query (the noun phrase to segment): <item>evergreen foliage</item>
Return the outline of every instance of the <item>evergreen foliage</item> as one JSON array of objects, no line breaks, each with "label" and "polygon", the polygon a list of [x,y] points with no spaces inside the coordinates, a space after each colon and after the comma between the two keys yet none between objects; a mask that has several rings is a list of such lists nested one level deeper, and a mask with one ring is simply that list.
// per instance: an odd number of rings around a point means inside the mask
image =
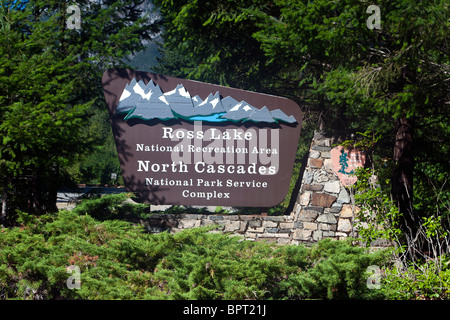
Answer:
[{"label": "evergreen foliage", "polygon": [[[0,231],[0,298],[5,299],[257,299],[299,299],[380,298],[377,293],[368,289],[366,285],[366,270],[369,265],[381,263],[386,255],[382,252],[367,253],[364,249],[352,246],[351,242],[323,241],[311,248],[300,246],[276,246],[260,242],[243,241],[239,238],[213,232],[211,228],[195,228],[172,235],[167,233],[153,234],[145,233],[142,226],[115,219],[100,221],[87,214],[86,207],[98,205],[98,199],[89,199],[72,211],[62,211],[37,217],[21,212],[20,226]],[[66,282],[72,274],[66,270],[71,264],[80,267],[81,283],[79,289],[69,289]],[[107,201],[117,203],[109,208],[109,212],[118,212],[125,195],[115,195]]]},{"label": "evergreen foliage", "polygon": [[[26,1],[0,1],[0,186],[2,193],[2,225],[7,214],[14,227],[0,229],[0,299],[403,299],[449,299],[449,258],[449,118],[448,2],[443,0],[412,2],[407,0],[381,1],[381,29],[370,30],[366,25],[368,4],[354,0],[276,0],[180,1],[156,0],[164,19],[164,47],[157,72],[288,97],[298,102],[306,113],[297,161],[308,151],[311,130],[345,128],[376,139],[349,141],[348,146],[363,148],[368,154],[368,168],[360,170],[355,198],[360,208],[361,237],[369,244],[380,237],[398,243],[397,257],[407,254],[411,258],[400,267],[392,266],[386,251],[370,252],[352,242],[324,240],[312,246],[275,246],[216,233],[209,228],[192,229],[175,234],[148,234],[138,222],[149,214],[147,206],[129,203],[127,194],[94,198],[82,202],[72,211],[56,211],[55,204],[60,172],[65,171],[78,182],[108,183],[111,172],[118,170],[118,162],[104,160],[116,156],[99,81],[105,68],[124,65],[123,58],[139,49],[161,25],[142,16],[142,0],[77,1],[82,17],[82,28],[74,31],[66,26],[68,1],[30,0]],[[367,288],[368,266],[379,265],[382,271],[381,290]],[[68,288],[69,266],[80,267],[81,283],[79,290]],[[297,163],[293,183],[301,171]],[[379,179],[378,186],[372,179],[376,173]],[[285,208],[270,208],[280,213]]]},{"label": "evergreen foliage", "polygon": [[158,31],[159,25],[150,21],[142,12],[142,0],[124,1],[107,0],[100,3],[87,0],[77,1],[81,22],[80,29],[69,29],[66,23],[72,16],[66,11],[70,1],[31,0],[27,1],[0,1],[0,124],[0,175],[3,205],[2,220],[8,215],[11,223],[16,209],[42,214],[56,209],[56,193],[59,183],[59,173],[62,168],[98,143],[99,132],[95,132],[97,122],[88,119],[100,108],[106,114],[100,82],[101,76],[105,70],[111,67],[123,65],[122,58],[142,48],[144,40],[150,40],[152,34]]},{"label": "evergreen foliage", "polygon": [[137,203],[133,201],[134,196],[132,194],[124,193],[116,194],[101,196],[95,196],[87,200],[83,200],[72,210],[76,213],[82,215],[87,214],[98,220],[108,220],[112,219],[131,220],[136,221],[136,219],[145,218],[150,214],[150,206],[145,204]]},{"label": "evergreen foliage", "polygon": [[303,126],[335,131],[362,132],[368,130],[382,136],[375,146],[371,164],[378,174],[389,177],[389,184],[384,186],[400,212],[400,224],[408,245],[415,242],[418,250],[423,250],[424,239],[420,236],[420,221],[435,214],[442,215],[442,223],[448,224],[448,200],[450,192],[447,175],[450,170],[449,130],[450,126],[449,101],[449,1],[441,0],[414,2],[408,0],[380,1],[376,4],[380,10],[380,28],[367,28],[369,3],[353,0],[208,1],[207,6],[197,1],[182,1],[156,0],[165,22],[164,43],[161,68],[167,75],[174,72],[194,79],[236,86],[241,88],[285,96],[299,102],[305,114]]}]

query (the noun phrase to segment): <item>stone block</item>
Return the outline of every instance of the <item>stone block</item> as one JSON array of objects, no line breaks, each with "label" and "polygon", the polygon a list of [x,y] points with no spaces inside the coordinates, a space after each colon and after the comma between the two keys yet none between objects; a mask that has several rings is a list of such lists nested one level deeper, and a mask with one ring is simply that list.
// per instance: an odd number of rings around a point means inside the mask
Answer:
[{"label": "stone block", "polygon": [[316,159],[320,157],[320,152],[315,150],[310,150],[309,154],[309,158],[311,158]]},{"label": "stone block", "polygon": [[240,226],[240,222],[238,221],[229,221],[225,223],[225,231],[227,232],[231,232],[239,230]]},{"label": "stone block", "polygon": [[201,221],[201,226],[206,226],[213,225],[214,223],[214,221],[212,220],[205,220],[207,219]]},{"label": "stone block", "polygon": [[317,159],[309,158],[309,167],[314,168],[321,168],[323,164],[323,159]]},{"label": "stone block", "polygon": [[313,150],[323,152],[329,152],[331,151],[331,147],[327,146],[321,146],[315,145],[310,148]]},{"label": "stone block", "polygon": [[324,170],[319,170],[321,171],[317,171],[314,175],[314,182],[319,183],[321,183],[329,181],[330,179],[327,174]]},{"label": "stone block", "polygon": [[302,188],[305,192],[305,190],[312,191],[322,191],[324,187],[323,185],[317,184],[304,184]]},{"label": "stone block", "polygon": [[333,203],[330,209],[330,213],[338,213],[340,212],[342,208],[342,204],[337,203]]},{"label": "stone block", "polygon": [[273,228],[278,226],[278,223],[275,221],[263,221],[262,226],[266,228]]},{"label": "stone block", "polygon": [[195,220],[200,220],[206,217],[206,215],[198,214],[189,214],[185,216],[187,217],[186,218],[192,219]]},{"label": "stone block", "polygon": [[327,231],[336,231],[337,229],[337,225],[335,224],[319,223],[318,225],[320,230]]},{"label": "stone block", "polygon": [[322,236],[325,237],[335,237],[335,232],[331,231],[323,231],[323,232]]},{"label": "stone block", "polygon": [[316,241],[317,241],[321,240],[323,236],[323,232],[318,230],[314,231],[313,230],[312,239]]},{"label": "stone block", "polygon": [[316,219],[319,214],[317,211],[303,210],[302,210],[299,215],[298,220],[304,222],[312,222]]},{"label": "stone block", "polygon": [[246,238],[249,239],[256,239],[256,235],[258,234],[251,232],[246,232],[245,235]]},{"label": "stone block", "polygon": [[353,218],[360,210],[360,208],[349,204],[344,204],[340,212],[340,217],[343,218]]},{"label": "stone block", "polygon": [[377,239],[373,241],[370,244],[371,247],[385,247],[383,248],[395,246],[393,242],[390,241],[385,239]]},{"label": "stone block", "polygon": [[295,204],[294,213],[294,217],[296,218],[300,212],[300,211],[302,207],[302,206],[297,203]]},{"label": "stone block", "polygon": [[320,156],[322,157],[320,158],[329,159],[331,158],[331,152],[326,151],[322,151]]},{"label": "stone block", "polygon": [[187,218],[180,220],[179,225],[178,223],[178,228],[189,228],[200,227],[201,220],[189,219],[185,219]]},{"label": "stone block", "polygon": [[290,229],[294,228],[294,222],[280,222],[279,227],[281,229]]},{"label": "stone block", "polygon": [[318,228],[318,224],[313,222],[304,222],[303,224],[303,228],[306,230],[317,230]]},{"label": "stone block", "polygon": [[311,184],[313,182],[314,174],[313,172],[305,170],[303,177],[303,184]]},{"label": "stone block", "polygon": [[210,232],[219,232],[219,233],[224,230],[225,226],[224,227],[224,223],[217,223],[216,225],[218,226],[213,230]]},{"label": "stone block", "polygon": [[147,226],[146,230],[148,231],[146,232],[153,233],[159,233],[164,231],[168,229],[162,228],[164,227],[152,226]]},{"label": "stone block", "polygon": [[333,214],[320,214],[316,220],[318,222],[324,223],[333,224],[337,223],[337,220]]},{"label": "stone block", "polygon": [[350,232],[352,229],[352,225],[349,219],[339,219],[338,223],[337,230],[341,232]]},{"label": "stone block", "polygon": [[251,220],[249,221],[248,222],[248,227],[261,227],[262,225],[262,221],[260,220]]},{"label": "stone block", "polygon": [[[247,222],[252,221],[257,221],[261,219],[261,215],[260,214],[250,215],[242,214],[238,214],[240,215],[235,215],[237,216],[239,221],[243,221]],[[226,216],[225,214],[225,218],[226,220]]]},{"label": "stone block", "polygon": [[325,146],[329,147],[331,144],[331,142],[329,138],[327,138],[323,137],[323,138],[316,139],[315,138],[313,143],[318,146]]},{"label": "stone block", "polygon": [[250,227],[246,230],[249,232],[258,233],[260,233],[264,232],[264,228],[262,227]]},{"label": "stone block", "polygon": [[293,228],[303,229],[303,223],[305,223],[300,221],[296,221],[294,222],[294,226]]},{"label": "stone block", "polygon": [[331,159],[324,159],[324,166],[323,164],[324,170],[328,173],[334,173],[334,169],[333,164]]},{"label": "stone block", "polygon": [[258,215],[238,215],[239,219],[239,220],[244,221],[260,220],[260,216],[261,217],[258,213]]},{"label": "stone block", "polygon": [[320,213],[323,213],[324,209],[323,207],[315,206],[308,206],[303,208],[305,209],[303,210],[310,211],[316,211]]},{"label": "stone block", "polygon": [[298,199],[298,203],[303,206],[307,206],[309,203],[311,197],[311,193],[309,192],[305,192],[301,194],[300,195]]},{"label": "stone block", "polygon": [[325,183],[324,187],[324,191],[327,192],[334,193],[338,194],[340,191],[340,182],[338,181],[332,181],[334,182],[329,182]]},{"label": "stone block", "polygon": [[257,236],[260,238],[289,238],[289,234],[287,233],[264,233]]},{"label": "stone block", "polygon": [[312,233],[314,231],[310,230],[299,229],[294,231],[293,238],[295,240],[300,240],[307,241],[311,239]]},{"label": "stone block", "polygon": [[339,193],[338,200],[337,198],[337,203],[344,204],[350,203],[350,197],[346,189],[344,188],[343,187]]},{"label": "stone block", "polygon": [[266,221],[284,221],[286,218],[283,216],[266,216],[262,218]]},{"label": "stone block", "polygon": [[332,207],[330,206],[335,202],[337,198],[334,196],[328,194],[322,193],[313,193],[311,199],[311,205],[314,206],[318,206],[326,208]]}]

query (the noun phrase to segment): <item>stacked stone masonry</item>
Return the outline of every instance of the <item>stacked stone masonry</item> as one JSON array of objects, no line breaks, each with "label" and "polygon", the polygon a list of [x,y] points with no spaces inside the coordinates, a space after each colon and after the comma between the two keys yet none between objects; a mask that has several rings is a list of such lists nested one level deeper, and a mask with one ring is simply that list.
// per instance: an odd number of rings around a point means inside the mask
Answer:
[{"label": "stacked stone masonry", "polygon": [[331,156],[332,146],[336,143],[335,138],[322,132],[316,132],[312,141],[309,152],[307,165],[304,170],[301,187],[293,210],[290,215],[278,216],[211,214],[154,214],[144,223],[150,232],[168,231],[174,233],[185,229],[202,226],[217,225],[213,232],[223,232],[235,235],[239,235],[249,240],[275,242],[279,244],[290,244],[313,243],[324,238],[343,239],[350,236],[355,236],[354,226],[355,213],[359,209],[352,204],[352,197],[334,172]]}]

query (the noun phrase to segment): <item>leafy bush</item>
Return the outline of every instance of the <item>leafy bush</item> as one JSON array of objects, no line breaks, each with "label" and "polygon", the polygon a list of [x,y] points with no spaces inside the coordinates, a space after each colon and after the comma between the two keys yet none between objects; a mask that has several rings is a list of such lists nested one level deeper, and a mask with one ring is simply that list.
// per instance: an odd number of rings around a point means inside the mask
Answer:
[{"label": "leafy bush", "polygon": [[379,185],[375,185],[371,180],[373,172],[369,169],[357,169],[358,181],[356,185],[355,202],[362,209],[358,214],[356,226],[360,239],[368,245],[378,239],[386,239],[395,245],[394,258],[398,265],[385,269],[381,291],[384,296],[389,299],[450,299],[450,276],[449,253],[450,245],[448,215],[440,210],[449,204],[442,204],[439,199],[440,195],[436,193],[435,211],[427,217],[421,217],[417,214],[418,226],[417,238],[409,242],[405,241],[404,232],[399,228],[400,215],[397,208],[391,198]]},{"label": "leafy bush", "polygon": [[434,263],[426,262],[416,265],[411,265],[405,270],[395,267],[386,270],[381,289],[383,294],[389,299],[402,300],[435,300],[450,299],[450,267],[448,257],[443,269],[438,269]]},{"label": "leafy bush", "polygon": [[402,232],[400,228],[400,219],[401,215],[390,196],[383,191],[380,185],[375,184],[373,180],[373,173],[371,169],[358,168],[354,171],[358,178],[355,188],[355,200],[356,204],[361,210],[357,215],[357,219],[355,226],[361,239],[369,246],[374,240],[383,239],[399,243],[402,236]]}]

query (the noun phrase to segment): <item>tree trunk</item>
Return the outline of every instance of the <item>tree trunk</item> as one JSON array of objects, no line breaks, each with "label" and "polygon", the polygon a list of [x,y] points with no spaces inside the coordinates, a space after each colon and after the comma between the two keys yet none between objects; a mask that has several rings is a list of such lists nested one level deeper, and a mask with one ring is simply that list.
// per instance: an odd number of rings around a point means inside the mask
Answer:
[{"label": "tree trunk", "polygon": [[56,205],[59,175],[59,167],[55,164],[50,166],[44,170],[38,170],[33,176],[31,197],[32,205],[32,210],[38,214],[44,214],[48,212],[54,212],[58,210]]},{"label": "tree trunk", "polygon": [[398,206],[399,211],[402,215],[401,226],[407,238],[408,245],[412,245],[417,233],[417,222],[413,210],[413,181],[414,159],[413,153],[414,131],[414,119],[404,117],[397,120],[395,130],[396,130],[393,159],[394,161],[394,167],[392,179],[392,195]]}]

